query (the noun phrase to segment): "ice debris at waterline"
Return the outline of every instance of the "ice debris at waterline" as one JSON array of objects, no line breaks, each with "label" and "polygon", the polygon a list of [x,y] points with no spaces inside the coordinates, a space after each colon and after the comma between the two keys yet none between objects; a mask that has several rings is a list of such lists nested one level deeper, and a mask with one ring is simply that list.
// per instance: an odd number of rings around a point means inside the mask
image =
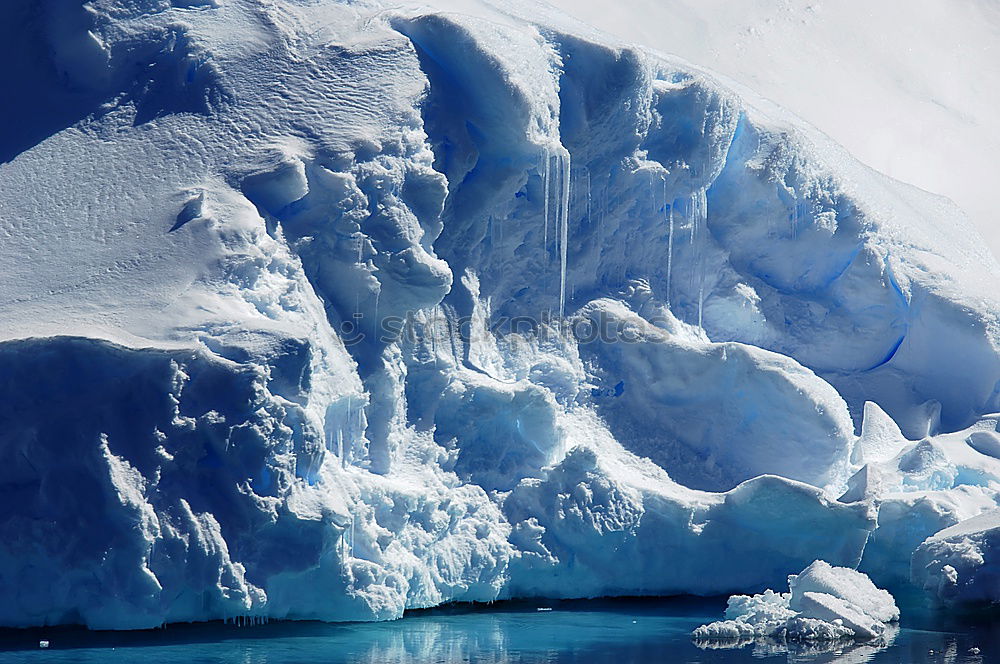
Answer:
[{"label": "ice debris at waterline", "polygon": [[738,641],[741,645],[749,638],[765,637],[775,639],[806,640],[873,639],[884,634],[886,624],[898,621],[899,611],[890,593],[876,587],[866,575],[849,568],[832,566],[818,559],[799,574],[788,576],[789,593],[777,593],[769,589],[758,595],[734,595],[729,598],[724,620],[700,626],[692,634],[696,640]]},{"label": "ice debris at waterline", "polygon": [[[0,589],[0,626],[73,624],[121,629],[212,619],[384,620],[440,603],[511,598],[735,593],[779,584],[817,558],[863,571],[882,587],[911,584],[911,556],[934,534],[999,506],[1000,452],[1000,268],[952,203],[868,170],[819,132],[746,90],[736,91],[692,63],[613,41],[534,2],[435,0],[440,12],[421,2],[254,0],[7,1],[0,3],[0,57],[5,97],[0,132]],[[956,569],[960,595],[1000,598],[964,558],[950,563],[954,537],[920,549],[942,565],[914,568],[917,584],[936,590]],[[962,534],[979,551],[989,538]]]}]

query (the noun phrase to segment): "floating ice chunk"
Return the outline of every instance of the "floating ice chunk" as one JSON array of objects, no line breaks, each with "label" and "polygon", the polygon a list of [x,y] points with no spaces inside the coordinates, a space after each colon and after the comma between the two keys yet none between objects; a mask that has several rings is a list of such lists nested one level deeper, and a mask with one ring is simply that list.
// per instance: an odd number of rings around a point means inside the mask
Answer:
[{"label": "floating ice chunk", "polygon": [[792,639],[800,641],[835,641],[854,637],[855,633],[852,629],[841,622],[801,616],[797,616],[786,621],[784,635],[786,639]]},{"label": "floating ice chunk", "polygon": [[789,608],[789,594],[780,594],[768,589],[764,593],[750,596],[746,595],[734,595],[729,598],[725,615],[727,619],[698,627],[693,633],[695,639],[740,639],[748,637],[771,636],[782,630],[786,622],[798,614]]},{"label": "floating ice chunk", "polygon": [[817,559],[799,574],[789,576],[790,593],[780,594],[770,590],[754,596],[738,595],[730,596],[724,620],[699,627],[692,632],[695,639],[735,640],[756,637],[803,640],[834,640],[850,637],[868,640],[880,636],[885,630],[885,624],[898,620],[899,612],[891,595],[875,586],[865,575],[848,568],[832,566]]},{"label": "floating ice chunk", "polygon": [[789,608],[789,593],[779,594],[769,589],[760,594],[751,596],[745,595],[733,595],[728,599],[726,614],[727,618],[737,619],[742,617],[756,623],[782,621],[794,616],[795,612]]},{"label": "floating ice chunk", "polygon": [[835,567],[818,559],[800,573],[789,577],[789,585],[791,590],[790,609],[804,612],[803,603],[806,593],[821,593],[830,595],[853,604],[870,617],[881,622],[891,622],[899,619],[899,611],[890,593],[875,586],[867,575],[845,567]]},{"label": "floating ice chunk", "polygon": [[840,624],[848,628],[857,636],[868,639],[878,636],[884,629],[882,623],[860,610],[858,606],[826,593],[804,592],[798,602],[801,618],[811,618],[834,624]]},{"label": "floating ice chunk", "polygon": [[757,625],[745,621],[737,620],[723,620],[700,626],[694,630],[692,634],[695,639],[700,640],[706,639],[719,640],[732,640],[767,635],[758,633]]}]

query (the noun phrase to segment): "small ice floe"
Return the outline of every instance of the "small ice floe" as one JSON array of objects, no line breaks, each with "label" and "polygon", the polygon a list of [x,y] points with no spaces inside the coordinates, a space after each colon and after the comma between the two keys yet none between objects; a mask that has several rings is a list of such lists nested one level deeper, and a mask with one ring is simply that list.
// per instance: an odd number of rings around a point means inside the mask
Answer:
[{"label": "small ice floe", "polygon": [[899,611],[891,594],[875,586],[867,576],[852,569],[832,566],[823,561],[815,561],[799,574],[789,576],[790,593],[778,593],[768,590],[758,596],[734,595],[729,598],[724,620],[700,626],[693,631],[694,640],[706,647],[741,647],[759,639],[806,642],[849,640],[871,641],[884,638],[888,624],[898,621]]},{"label": "small ice floe", "polygon": [[39,643],[39,648],[46,649],[44,648],[49,648],[50,644],[51,643],[47,640],[40,640]]}]

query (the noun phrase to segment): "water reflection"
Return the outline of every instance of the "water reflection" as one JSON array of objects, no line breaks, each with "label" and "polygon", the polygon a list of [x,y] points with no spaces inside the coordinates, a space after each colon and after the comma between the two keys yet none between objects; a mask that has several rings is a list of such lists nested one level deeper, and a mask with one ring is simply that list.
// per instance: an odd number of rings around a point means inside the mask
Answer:
[{"label": "water reflection", "polygon": [[[1000,646],[993,623],[952,626],[954,631],[938,631],[934,624],[920,625],[931,629],[894,629],[879,643],[838,642],[819,644],[788,643],[771,640],[708,644],[691,642],[690,631],[722,611],[724,598],[602,602],[559,602],[545,606],[553,611],[539,611],[536,603],[506,603],[487,608],[455,608],[416,613],[394,623],[360,624],[283,623],[244,628],[217,624],[184,626],[139,633],[96,633],[79,630],[37,630],[0,633],[0,662],[148,664],[203,664],[232,663],[248,664],[337,663],[366,664],[466,663],[496,664],[514,662],[557,664],[655,662],[806,662],[846,664],[869,662],[932,662],[944,664],[980,664],[1000,660]],[[40,638],[52,641],[48,651],[37,648]]]},{"label": "water reflection", "polygon": [[825,641],[801,641],[780,639],[768,637],[749,637],[730,639],[695,639],[693,644],[704,650],[729,650],[751,648],[754,656],[759,658],[784,656],[790,662],[812,662],[821,659],[832,664],[861,664],[871,661],[877,652],[890,648],[894,643],[900,631],[899,624],[888,624],[884,634],[876,639],[862,642],[849,638]]}]

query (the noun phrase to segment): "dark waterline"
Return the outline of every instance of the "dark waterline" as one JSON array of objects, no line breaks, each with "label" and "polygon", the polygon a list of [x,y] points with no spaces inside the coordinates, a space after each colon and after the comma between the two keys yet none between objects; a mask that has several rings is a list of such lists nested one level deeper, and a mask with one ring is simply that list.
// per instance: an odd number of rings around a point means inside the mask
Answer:
[{"label": "dark waterline", "polygon": [[[818,647],[761,642],[728,649],[700,648],[688,636],[696,625],[721,618],[726,598],[682,598],[567,601],[546,600],[502,602],[487,606],[458,605],[408,613],[404,619],[387,623],[355,623],[281,622],[252,626],[212,623],[170,626],[164,629],[135,632],[92,632],[74,627],[0,631],[0,662],[52,662],[173,664],[254,664],[431,662],[447,664],[465,662],[627,663],[636,662],[831,662],[846,664],[866,662],[928,662],[982,664],[1000,661],[1000,624],[995,613],[982,612],[950,615],[915,605],[905,609],[900,628],[886,645],[843,643]],[[51,643],[48,649],[38,648],[43,638]]]}]

